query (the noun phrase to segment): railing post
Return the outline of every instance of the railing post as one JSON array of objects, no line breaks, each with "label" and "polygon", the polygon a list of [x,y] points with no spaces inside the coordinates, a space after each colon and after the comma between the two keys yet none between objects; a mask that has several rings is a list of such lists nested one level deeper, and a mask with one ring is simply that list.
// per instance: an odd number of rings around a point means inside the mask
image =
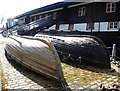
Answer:
[{"label": "railing post", "polygon": [[115,61],[116,61],[116,44],[113,44],[112,51],[112,58],[111,56],[110,60]]}]

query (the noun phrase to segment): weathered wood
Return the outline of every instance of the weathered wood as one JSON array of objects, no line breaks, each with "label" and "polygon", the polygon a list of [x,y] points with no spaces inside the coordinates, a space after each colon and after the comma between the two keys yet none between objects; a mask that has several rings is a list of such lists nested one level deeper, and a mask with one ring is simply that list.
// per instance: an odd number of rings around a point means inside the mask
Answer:
[{"label": "weathered wood", "polygon": [[58,55],[53,45],[50,41],[43,39],[34,38],[30,37],[13,36],[9,37],[7,42],[5,46],[5,51],[14,59],[21,64],[24,65],[29,68],[39,73],[48,77],[53,78],[55,79],[63,85],[66,86],[66,82],[65,82],[63,74],[60,60]]},{"label": "weathered wood", "polygon": [[79,36],[55,36],[39,34],[36,34],[35,37],[42,39],[47,39],[51,41],[54,45],[56,49],[59,54],[60,57],[61,55],[61,60],[63,55],[66,60],[70,60],[85,64],[92,65],[99,67],[111,68],[110,67],[110,62],[109,55],[107,49],[107,48],[103,42],[98,38],[93,36],[87,36],[83,35]]}]

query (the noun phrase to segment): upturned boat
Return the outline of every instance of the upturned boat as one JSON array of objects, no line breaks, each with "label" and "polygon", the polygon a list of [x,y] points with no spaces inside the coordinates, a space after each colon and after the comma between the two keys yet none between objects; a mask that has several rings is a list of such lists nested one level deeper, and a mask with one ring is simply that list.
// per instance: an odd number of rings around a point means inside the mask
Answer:
[{"label": "upturned boat", "polygon": [[107,47],[105,45],[99,38],[92,36],[81,35],[77,36],[73,35],[75,36],[70,35],[68,36],[55,36],[39,34],[36,34],[35,37],[42,39],[47,39],[53,43],[61,59],[70,60],[78,62],[78,64],[82,64],[93,65],[99,67],[111,68],[110,67],[110,62],[109,55],[107,49]]},{"label": "upturned boat", "polygon": [[17,62],[38,73],[50,78],[52,78],[56,80],[61,83],[61,85],[65,87],[66,86],[66,82],[65,82],[62,69],[61,64],[61,62],[57,53],[52,43],[49,41],[45,39],[41,39],[29,37],[14,36],[10,36],[8,39],[7,43],[6,41],[5,49],[6,53],[9,58],[13,59]]}]

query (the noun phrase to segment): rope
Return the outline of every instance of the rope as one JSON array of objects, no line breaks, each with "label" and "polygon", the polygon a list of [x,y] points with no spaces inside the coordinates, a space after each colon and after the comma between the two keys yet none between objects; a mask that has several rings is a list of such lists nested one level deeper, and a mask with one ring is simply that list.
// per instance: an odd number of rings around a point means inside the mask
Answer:
[{"label": "rope", "polygon": [[79,63],[82,63],[81,57],[78,57],[77,61],[79,61]]},{"label": "rope", "polygon": [[107,49],[112,49],[112,47],[107,47]]},{"label": "rope", "polygon": [[62,59],[63,61],[69,58],[70,54],[68,56]]},{"label": "rope", "polygon": [[116,47],[116,49],[120,51],[120,48]]},{"label": "rope", "polygon": [[[120,48],[116,47],[116,49],[120,51]],[[112,49],[112,47],[107,47],[108,49]]]},{"label": "rope", "polygon": [[[79,56],[78,58],[75,56],[71,54],[60,52],[62,51],[56,51],[59,52],[61,56],[65,55],[69,55],[68,56],[63,58],[62,60],[65,61],[63,60],[69,59],[73,61],[79,61],[77,62],[82,63],[81,57]],[[72,58],[74,57],[78,59],[76,59]]]}]

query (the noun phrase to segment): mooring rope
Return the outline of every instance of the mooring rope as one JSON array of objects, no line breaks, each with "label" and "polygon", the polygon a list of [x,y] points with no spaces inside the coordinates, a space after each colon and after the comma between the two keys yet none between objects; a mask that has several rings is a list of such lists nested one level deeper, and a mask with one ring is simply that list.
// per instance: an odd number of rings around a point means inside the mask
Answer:
[{"label": "mooring rope", "polygon": [[120,51],[120,48],[116,47],[117,50]]},{"label": "mooring rope", "polygon": [[[64,57],[62,56],[67,55],[67,57],[65,57],[61,60],[64,61],[68,59],[73,60],[71,61],[76,61],[80,63],[82,63],[82,59],[81,61],[82,57],[81,56],[77,57],[74,55],[62,52],[57,50],[58,53],[60,53],[60,56]],[[73,57],[74,57],[74,58],[73,59]],[[76,60],[76,58],[77,58],[77,59]]]},{"label": "mooring rope", "polygon": [[69,58],[71,54],[68,55],[68,56],[62,59],[63,61]]}]

